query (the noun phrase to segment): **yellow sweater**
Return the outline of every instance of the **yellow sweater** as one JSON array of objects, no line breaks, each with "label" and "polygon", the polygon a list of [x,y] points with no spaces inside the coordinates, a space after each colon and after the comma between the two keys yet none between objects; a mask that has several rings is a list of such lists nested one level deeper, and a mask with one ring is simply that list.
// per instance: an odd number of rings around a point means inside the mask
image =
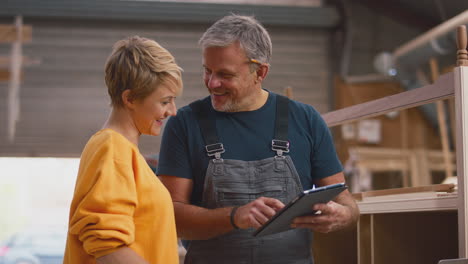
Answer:
[{"label": "yellow sweater", "polygon": [[136,146],[120,134],[110,129],[105,129],[96,133],[88,142],[82,154],[74,195],[70,210],[68,235],[64,260],[64,264],[75,264],[96,263],[95,258],[114,252],[122,246],[128,246],[150,263],[155,264],[169,264],[178,263],[177,239],[175,225],[173,206],[169,192],[154,174],[148,165]]}]

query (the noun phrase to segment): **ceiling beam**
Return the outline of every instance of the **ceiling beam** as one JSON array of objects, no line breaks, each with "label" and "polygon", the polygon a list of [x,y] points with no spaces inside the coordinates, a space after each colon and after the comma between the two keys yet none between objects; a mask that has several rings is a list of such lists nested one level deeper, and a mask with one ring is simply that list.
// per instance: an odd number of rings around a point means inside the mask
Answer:
[{"label": "ceiling beam", "polygon": [[385,16],[389,17],[393,20],[402,24],[418,29],[422,31],[426,31],[438,25],[440,22],[426,15],[412,11],[414,9],[407,5],[405,5],[400,2],[396,3],[393,1],[386,1],[364,0],[351,0],[352,2],[359,3],[375,12]]}]

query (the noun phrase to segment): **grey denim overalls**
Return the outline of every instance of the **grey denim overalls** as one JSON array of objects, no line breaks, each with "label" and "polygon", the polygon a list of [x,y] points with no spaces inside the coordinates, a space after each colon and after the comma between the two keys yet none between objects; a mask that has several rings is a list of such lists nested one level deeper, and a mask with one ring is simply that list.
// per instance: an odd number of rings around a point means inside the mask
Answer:
[{"label": "grey denim overalls", "polygon": [[[288,107],[289,99],[283,96],[277,95],[275,137],[272,141],[272,149],[278,154],[274,157],[253,161],[229,160],[220,158],[225,149],[218,139],[216,132],[214,119],[210,118],[210,110],[199,101],[192,103],[190,106],[197,117],[205,142],[208,155],[215,157],[209,161],[205,179],[202,206],[210,209],[223,207],[238,206],[244,205],[262,196],[275,198],[280,200],[285,204],[294,198],[302,189],[298,174],[290,157],[282,154],[289,151],[289,144],[287,140],[288,120]],[[242,230],[235,230],[215,238],[207,240],[194,240],[190,242],[185,259],[185,264],[254,264],[309,264],[313,263],[311,256],[311,232],[305,229],[295,229],[272,235],[257,238],[251,235],[256,230],[251,228]]]}]

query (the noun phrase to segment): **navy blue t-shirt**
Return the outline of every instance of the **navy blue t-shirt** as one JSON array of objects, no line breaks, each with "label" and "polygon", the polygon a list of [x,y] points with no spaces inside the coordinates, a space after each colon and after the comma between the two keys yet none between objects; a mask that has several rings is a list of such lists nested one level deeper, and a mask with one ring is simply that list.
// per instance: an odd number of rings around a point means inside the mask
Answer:
[{"label": "navy blue t-shirt", "polygon": [[[289,114],[288,137],[290,144],[290,152],[285,154],[291,156],[304,189],[311,189],[314,180],[330,176],[342,171],[342,166],[337,156],[330,132],[321,116],[312,106],[291,100],[289,104]],[[191,200],[192,204],[200,205],[202,197],[205,176],[209,160],[212,158],[207,156],[201,131],[194,113],[188,105],[178,110],[177,115],[169,119],[164,130],[158,163],[157,174],[176,176],[193,180],[193,190]],[[266,104],[259,109],[254,111],[228,113],[215,111],[212,107],[209,96],[203,99],[203,103],[209,104],[210,111],[214,112],[217,134],[226,151],[222,155],[222,159],[231,159],[247,161],[259,160],[275,156],[276,152],[271,149],[271,142],[274,137],[274,133],[276,113],[276,95],[270,91]]]}]

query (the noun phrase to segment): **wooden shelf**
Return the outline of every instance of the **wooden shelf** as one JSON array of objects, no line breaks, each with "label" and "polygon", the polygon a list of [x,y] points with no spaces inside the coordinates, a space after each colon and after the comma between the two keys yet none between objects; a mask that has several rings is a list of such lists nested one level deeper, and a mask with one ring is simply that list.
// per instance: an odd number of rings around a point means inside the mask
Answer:
[{"label": "wooden shelf", "polygon": [[397,213],[398,212],[411,212],[434,211],[444,211],[457,210],[457,204],[458,198],[457,193],[424,192],[424,193],[403,194],[383,196],[365,198],[363,201],[358,202],[358,204],[361,214]]}]

